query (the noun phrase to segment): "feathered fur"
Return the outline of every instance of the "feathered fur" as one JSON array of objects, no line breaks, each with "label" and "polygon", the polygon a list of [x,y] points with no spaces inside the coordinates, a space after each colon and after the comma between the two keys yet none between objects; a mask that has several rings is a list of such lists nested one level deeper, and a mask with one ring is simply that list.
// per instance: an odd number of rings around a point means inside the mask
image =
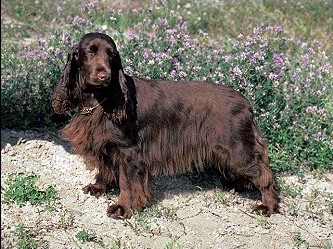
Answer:
[{"label": "feathered fur", "polygon": [[63,137],[71,143],[74,152],[84,157],[90,164],[97,168],[96,183],[87,185],[83,191],[98,196],[105,192],[110,185],[118,186],[120,190],[118,202],[108,207],[108,215],[114,218],[130,217],[131,209],[139,209],[147,205],[151,197],[150,180],[151,176],[180,174],[194,170],[201,171],[206,167],[214,167],[240,181],[252,184],[262,192],[262,206],[270,216],[278,207],[278,198],[274,186],[273,176],[268,164],[267,147],[255,121],[251,103],[234,90],[224,85],[197,81],[180,81],[179,82],[137,79],[124,74],[119,54],[115,44],[108,35],[97,33],[90,33],[82,37],[78,45],[70,51],[67,62],[53,95],[53,107],[56,112],[65,113],[75,108],[80,110],[62,132]]}]

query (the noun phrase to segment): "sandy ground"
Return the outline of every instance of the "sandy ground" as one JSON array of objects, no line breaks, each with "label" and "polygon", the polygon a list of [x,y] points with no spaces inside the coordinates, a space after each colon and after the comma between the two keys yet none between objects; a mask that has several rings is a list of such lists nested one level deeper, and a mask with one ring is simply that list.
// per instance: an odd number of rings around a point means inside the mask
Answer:
[{"label": "sandy ground", "polygon": [[[86,185],[93,182],[94,172],[87,169],[82,159],[70,153],[69,145],[65,143],[55,133],[28,131],[1,130],[1,248],[18,248],[19,237],[12,233],[19,224],[23,224],[25,229],[34,233],[33,240],[38,244],[38,248],[157,248],[215,248],[326,248],[333,248],[333,173],[320,176],[306,175],[301,178],[294,176],[283,176],[279,177],[289,189],[297,191],[296,198],[286,192],[282,197],[281,212],[268,218],[252,212],[252,206],[259,201],[260,195],[257,191],[238,192],[223,187],[217,174],[207,173],[173,177],[158,177],[153,180],[154,199],[152,205],[140,213],[135,213],[130,220],[114,220],[107,217],[106,212],[107,205],[116,201],[117,190],[112,190],[99,198],[84,194],[81,189]],[[28,203],[22,206],[11,203],[7,204],[3,203],[3,194],[7,187],[6,180],[10,174],[15,172],[24,175],[37,174],[40,178],[38,184],[41,189],[48,185],[53,185],[59,193],[59,198],[53,206],[53,210],[47,212],[45,204],[34,206]],[[81,230],[89,231],[97,236],[93,242],[83,242],[75,236]]]}]

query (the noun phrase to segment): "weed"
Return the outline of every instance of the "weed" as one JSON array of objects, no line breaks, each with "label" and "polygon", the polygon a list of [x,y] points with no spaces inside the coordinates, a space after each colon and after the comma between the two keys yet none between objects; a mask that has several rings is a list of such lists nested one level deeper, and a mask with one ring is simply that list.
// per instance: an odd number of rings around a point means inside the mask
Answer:
[{"label": "weed", "polygon": [[303,188],[301,186],[294,184],[288,184],[286,181],[280,180],[279,184],[281,189],[282,194],[287,197],[295,198],[300,195],[302,194]]},{"label": "weed", "polygon": [[166,244],[165,249],[181,249],[184,247],[180,245],[178,241],[179,239],[179,237],[175,237],[177,238],[173,238],[170,242]]},{"label": "weed", "polygon": [[71,212],[69,212],[65,211],[64,213],[60,215],[60,227],[66,229],[67,229],[73,226],[75,217],[73,213]]},{"label": "weed", "polygon": [[4,202],[7,203],[14,202],[19,205],[29,202],[34,205],[38,204],[45,203],[49,206],[57,199],[58,199],[58,195],[54,187],[50,185],[45,188],[45,190],[39,190],[37,186],[36,187],[36,183],[38,176],[34,174],[26,176],[19,175],[15,173],[9,176],[6,182],[7,186],[4,193]]},{"label": "weed", "polygon": [[328,197],[327,201],[328,203],[328,207],[331,214],[333,214],[333,194],[330,194]]},{"label": "weed", "polygon": [[133,212],[132,216],[133,220],[124,220],[124,224],[125,226],[129,226],[135,233],[139,235],[141,233],[150,231],[150,226],[147,218],[144,213],[144,212],[133,211]]},{"label": "weed", "polygon": [[80,230],[75,236],[78,240],[84,243],[87,242],[93,242],[98,244],[102,246],[104,245],[103,240],[98,238],[95,232],[84,230]]},{"label": "weed", "polygon": [[124,220],[124,225],[127,226],[131,227],[131,228],[136,234],[140,234],[144,232],[149,232],[151,229],[150,223],[151,219],[157,218],[172,219],[176,218],[176,215],[177,209],[172,207],[167,207],[151,206],[153,207],[148,207],[144,209],[145,210],[139,212],[137,211],[133,211],[132,218],[131,220]]},{"label": "weed", "polygon": [[298,201],[292,200],[291,204],[289,204],[289,214],[296,217],[299,215],[300,209],[300,205]]},{"label": "weed", "polygon": [[226,192],[220,189],[217,189],[215,192],[215,202],[219,203],[224,204],[229,200],[229,196],[225,193]]},{"label": "weed", "polygon": [[258,214],[256,214],[255,217],[258,224],[263,228],[267,229],[271,227],[271,223],[268,221],[268,217],[264,215]]},{"label": "weed", "polygon": [[30,230],[28,230],[24,228],[23,224],[20,223],[20,224],[16,226],[15,230],[13,232],[14,235],[18,236],[18,248],[21,249],[35,249],[38,247],[37,242],[33,239],[36,237],[36,233]]},{"label": "weed", "polygon": [[302,237],[300,232],[298,232],[294,234],[292,238],[294,245],[296,248],[300,248],[302,245],[306,247],[304,248],[309,248],[309,243],[304,239]]}]

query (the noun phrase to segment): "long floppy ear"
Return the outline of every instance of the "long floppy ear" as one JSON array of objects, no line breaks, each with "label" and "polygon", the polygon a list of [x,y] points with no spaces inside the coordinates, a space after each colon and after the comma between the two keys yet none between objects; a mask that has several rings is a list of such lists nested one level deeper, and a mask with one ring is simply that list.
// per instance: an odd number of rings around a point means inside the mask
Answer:
[{"label": "long floppy ear", "polygon": [[61,73],[59,81],[53,93],[52,98],[52,104],[53,108],[56,113],[66,113],[73,109],[78,105],[79,101],[77,94],[78,90],[79,72],[77,60],[78,58],[78,46],[75,44],[69,52],[67,58],[67,62]]},{"label": "long floppy ear", "polygon": [[127,77],[126,77],[122,67],[121,60],[119,54],[117,54],[116,65],[114,65],[117,71],[117,79],[115,79],[119,84],[122,97],[123,97],[123,102],[118,104],[120,105],[113,111],[113,115],[112,115],[114,119],[121,123],[123,121],[128,119],[129,118],[135,118],[135,103],[133,94],[135,94],[134,84],[132,79]]}]

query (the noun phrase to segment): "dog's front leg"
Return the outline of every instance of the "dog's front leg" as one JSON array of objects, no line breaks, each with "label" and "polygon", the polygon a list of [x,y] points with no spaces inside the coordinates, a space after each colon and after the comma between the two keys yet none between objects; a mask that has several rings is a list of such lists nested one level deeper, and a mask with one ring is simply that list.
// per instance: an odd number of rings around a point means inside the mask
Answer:
[{"label": "dog's front leg", "polygon": [[122,158],[121,162],[119,166],[119,183],[120,193],[118,198],[118,202],[108,207],[107,212],[108,216],[116,219],[123,218],[130,218],[131,214],[131,208],[139,210],[147,205],[151,197],[150,184],[150,177],[149,172],[147,166],[142,164],[139,162],[137,152],[133,149],[127,149],[122,152]]},{"label": "dog's front leg", "polygon": [[119,170],[119,183],[120,193],[118,198],[118,202],[108,207],[107,211],[107,215],[115,219],[126,218],[130,218],[131,214],[131,188],[130,179],[128,179],[127,170],[126,171],[127,165],[123,163],[120,163]]}]

